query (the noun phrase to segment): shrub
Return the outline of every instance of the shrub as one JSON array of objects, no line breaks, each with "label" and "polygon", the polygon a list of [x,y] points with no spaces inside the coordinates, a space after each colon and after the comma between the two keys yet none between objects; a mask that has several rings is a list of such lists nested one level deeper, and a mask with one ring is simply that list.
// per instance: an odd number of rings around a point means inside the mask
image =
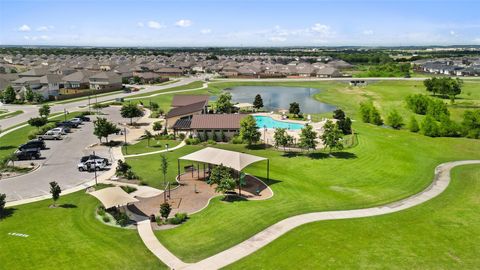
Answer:
[{"label": "shrub", "polygon": [[232,137],[231,142],[233,144],[242,144],[243,142],[242,138],[238,135],[236,135]]},{"label": "shrub", "polygon": [[110,222],[110,217],[105,215],[105,216],[102,217],[102,220],[106,223]]},{"label": "shrub", "polygon": [[427,114],[429,114],[439,121],[445,116],[449,116],[449,112],[446,104],[441,100],[435,100],[431,99],[431,100],[429,103],[427,110]]},{"label": "shrub", "polygon": [[438,125],[434,118],[432,116],[428,115],[427,115],[423,121],[422,124],[422,133],[427,136],[434,137],[440,136],[439,135],[439,130]]},{"label": "shrub", "polygon": [[394,110],[388,115],[387,120],[387,124],[393,128],[395,129],[399,129],[404,125],[403,121],[403,117],[395,110]]},{"label": "shrub", "polygon": [[382,125],[383,121],[378,110],[377,110],[371,102],[364,102],[360,104],[360,111],[361,117],[363,122],[367,123],[371,123],[377,125]]},{"label": "shrub", "polygon": [[121,187],[124,191],[128,193],[133,193],[131,192],[137,191],[137,188],[129,186],[121,186]]},{"label": "shrub", "polygon": [[462,124],[462,131],[463,135],[469,138],[474,138],[476,139],[480,138],[480,110],[468,110],[464,112],[464,114]]},{"label": "shrub", "polygon": [[104,216],[105,214],[105,208],[102,206],[101,206],[97,208],[97,214],[101,216]]},{"label": "shrub", "polygon": [[189,145],[196,145],[200,143],[201,142],[200,139],[196,138],[190,138],[186,140],[186,144]]},{"label": "shrub", "polygon": [[117,224],[123,227],[124,226],[128,225],[128,224],[130,220],[127,214],[123,212],[117,211],[116,210],[113,214],[113,215],[115,219]]},{"label": "shrub", "polygon": [[158,112],[154,111],[152,111],[149,117],[152,118],[158,118],[160,116]]},{"label": "shrub", "polygon": [[171,224],[176,225],[180,224],[186,220],[188,219],[188,215],[185,213],[178,213],[172,218],[168,219],[168,223]]},{"label": "shrub", "polygon": [[438,127],[439,132],[439,136],[446,137],[456,137],[460,136],[460,128],[458,124],[453,121],[447,116],[443,116],[440,120],[439,129]]},{"label": "shrub", "polygon": [[159,121],[157,121],[153,123],[153,127],[152,127],[154,131],[161,131],[163,126],[162,127],[162,123]]},{"label": "shrub", "polygon": [[409,123],[408,127],[411,132],[418,132],[420,128],[419,127],[418,123],[415,117],[415,116],[412,115]]},{"label": "shrub", "polygon": [[184,140],[186,137],[187,136],[183,133],[180,133],[178,136],[180,140]]},{"label": "shrub", "polygon": [[215,145],[216,143],[216,141],[212,139],[209,139],[207,142],[207,144],[211,145]]},{"label": "shrub", "polygon": [[415,94],[417,95],[410,95],[406,97],[406,99],[407,107],[412,111],[417,114],[425,115],[427,113],[427,109],[430,102],[430,98],[428,96],[420,94]]}]

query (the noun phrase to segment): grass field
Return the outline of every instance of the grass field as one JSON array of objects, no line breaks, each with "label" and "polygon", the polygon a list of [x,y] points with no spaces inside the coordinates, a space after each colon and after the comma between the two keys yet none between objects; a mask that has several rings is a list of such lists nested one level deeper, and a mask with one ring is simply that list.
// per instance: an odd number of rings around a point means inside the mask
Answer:
[{"label": "grass field", "polygon": [[480,264],[478,241],[480,241],[480,201],[478,195],[480,191],[480,165],[469,165],[455,168],[452,174],[452,182],[444,193],[425,204],[400,212],[379,217],[319,222],[305,225],[293,230],[254,254],[226,268],[228,269],[418,269],[477,269]]},{"label": "grass field", "polygon": [[0,112],[0,121],[1,119],[10,118],[16,116],[23,113],[23,111],[19,110],[15,111],[12,111]]},{"label": "grass field", "polygon": [[150,141],[150,146],[148,146],[148,141],[145,139],[139,141],[133,144],[129,145],[127,149],[125,147],[122,148],[122,152],[127,155],[126,150],[128,150],[127,151],[129,155],[136,154],[151,152],[162,150],[166,150],[166,149],[165,145],[168,144],[169,148],[171,148],[176,146],[181,142],[177,140],[157,140],[153,138]]},{"label": "grass field", "polygon": [[[0,219],[0,233],[1,237],[0,252],[0,269],[104,269],[167,269],[164,265],[145,247],[136,230],[118,228],[105,225],[95,218],[95,209],[100,204],[98,200],[91,196],[82,191],[61,197],[57,204],[64,207],[49,208],[53,201],[49,200],[14,207],[12,216]],[[15,233],[27,234],[29,237],[21,237],[8,234]]]}]

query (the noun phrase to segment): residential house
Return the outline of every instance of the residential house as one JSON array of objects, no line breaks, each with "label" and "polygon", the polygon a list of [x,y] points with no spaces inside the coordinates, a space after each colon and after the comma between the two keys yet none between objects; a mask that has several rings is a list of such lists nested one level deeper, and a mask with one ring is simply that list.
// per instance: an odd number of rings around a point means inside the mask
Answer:
[{"label": "residential house", "polygon": [[120,76],[113,72],[101,72],[94,75],[90,76],[89,81],[90,89],[104,91],[112,91],[122,89],[122,80]]}]

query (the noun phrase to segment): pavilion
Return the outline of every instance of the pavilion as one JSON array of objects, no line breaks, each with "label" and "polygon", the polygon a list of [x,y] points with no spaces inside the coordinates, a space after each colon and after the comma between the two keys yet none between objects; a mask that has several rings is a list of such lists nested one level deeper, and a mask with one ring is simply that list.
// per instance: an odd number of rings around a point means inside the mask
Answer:
[{"label": "pavilion", "polygon": [[131,203],[140,202],[135,198],[126,192],[121,188],[117,186],[113,187],[110,187],[91,192],[90,194],[98,199],[103,205],[107,209],[114,207],[120,208],[119,207],[127,205]]},{"label": "pavilion", "polygon": [[[216,165],[222,165],[229,168],[233,169],[238,172],[251,164],[261,161],[267,160],[267,181],[269,178],[269,159],[239,152],[232,151],[209,147],[203,149],[189,154],[179,158],[178,161],[178,178],[180,181],[180,160],[184,160],[189,161],[200,163]],[[197,164],[198,175],[199,173],[199,164]],[[204,176],[205,174],[205,165],[204,167]]]}]

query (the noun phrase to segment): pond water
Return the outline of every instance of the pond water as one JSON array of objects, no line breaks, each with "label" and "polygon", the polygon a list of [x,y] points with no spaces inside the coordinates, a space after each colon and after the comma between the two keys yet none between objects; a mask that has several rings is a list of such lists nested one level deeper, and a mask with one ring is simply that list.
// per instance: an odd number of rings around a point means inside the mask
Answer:
[{"label": "pond water", "polygon": [[312,96],[321,90],[313,88],[293,87],[269,86],[239,86],[226,89],[224,89],[232,94],[232,101],[235,103],[253,103],[256,94],[261,94],[263,101],[265,111],[273,111],[283,109],[289,110],[289,104],[293,102],[299,103],[301,112],[309,114],[323,113],[332,111],[336,109],[335,106],[320,102],[314,99]]}]

